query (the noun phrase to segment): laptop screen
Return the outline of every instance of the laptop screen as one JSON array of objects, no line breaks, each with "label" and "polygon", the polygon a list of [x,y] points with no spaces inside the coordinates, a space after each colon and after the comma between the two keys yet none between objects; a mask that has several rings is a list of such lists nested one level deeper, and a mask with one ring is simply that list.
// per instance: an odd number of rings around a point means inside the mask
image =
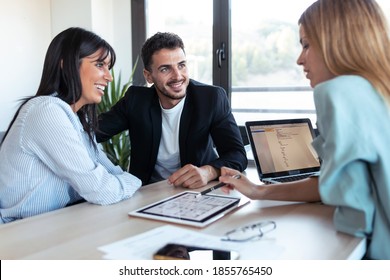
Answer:
[{"label": "laptop screen", "polygon": [[261,178],[299,174],[317,171],[319,170],[320,164],[317,154],[311,144],[314,136],[314,132],[311,123],[309,119],[291,119],[289,120],[283,120],[261,121],[247,122],[246,126],[256,164]]}]

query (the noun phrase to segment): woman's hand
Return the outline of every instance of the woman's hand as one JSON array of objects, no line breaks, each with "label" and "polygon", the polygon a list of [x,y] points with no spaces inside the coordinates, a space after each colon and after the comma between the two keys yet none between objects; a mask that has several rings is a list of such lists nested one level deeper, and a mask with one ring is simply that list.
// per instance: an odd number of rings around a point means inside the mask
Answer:
[{"label": "woman's hand", "polygon": [[[257,185],[253,183],[244,175],[238,171],[227,167],[221,167],[221,175],[218,180],[226,184],[227,185],[221,188],[222,191],[228,194],[231,190],[235,189],[244,195],[251,199],[261,199],[262,187]],[[240,175],[240,179],[233,178],[234,175]]]},{"label": "woman's hand", "polygon": [[[318,177],[311,177],[293,182],[279,184],[261,185],[257,185],[253,183],[244,175],[236,170],[225,167],[221,167],[221,175],[219,180],[227,185],[221,188],[225,193],[229,193],[229,191],[235,189],[249,198],[255,200],[269,200],[292,201],[316,202],[321,200],[319,192],[318,181]],[[233,178],[234,175],[240,175],[240,179]]]}]

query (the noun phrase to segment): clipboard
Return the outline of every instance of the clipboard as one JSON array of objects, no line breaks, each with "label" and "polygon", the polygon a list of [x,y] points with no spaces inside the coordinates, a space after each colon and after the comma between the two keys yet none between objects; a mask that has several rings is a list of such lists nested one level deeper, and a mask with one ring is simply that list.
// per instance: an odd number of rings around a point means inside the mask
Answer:
[{"label": "clipboard", "polygon": [[241,207],[249,203],[250,199],[244,196],[240,197],[207,194],[196,198],[197,192],[186,191],[156,202],[135,210],[128,213],[131,216],[144,218],[181,224],[197,227],[204,227],[216,221],[224,216],[228,213]]}]

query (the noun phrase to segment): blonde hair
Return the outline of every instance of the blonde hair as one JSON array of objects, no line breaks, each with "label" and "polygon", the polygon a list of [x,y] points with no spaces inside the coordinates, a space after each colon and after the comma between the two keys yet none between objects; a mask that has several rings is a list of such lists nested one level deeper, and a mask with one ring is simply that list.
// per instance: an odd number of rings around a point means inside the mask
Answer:
[{"label": "blonde hair", "polygon": [[335,75],[343,75],[350,74],[359,75],[367,79],[377,90],[384,98],[390,107],[390,43],[386,18],[378,4],[373,0],[318,0],[309,7],[301,16],[298,23],[304,28],[306,34],[310,39],[312,44],[322,52],[325,62],[330,71]]}]

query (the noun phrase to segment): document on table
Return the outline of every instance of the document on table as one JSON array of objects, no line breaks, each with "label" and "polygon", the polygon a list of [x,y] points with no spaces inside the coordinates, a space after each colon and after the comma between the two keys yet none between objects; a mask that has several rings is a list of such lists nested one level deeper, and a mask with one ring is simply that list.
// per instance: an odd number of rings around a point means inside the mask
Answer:
[{"label": "document on table", "polygon": [[153,254],[160,248],[169,243],[178,243],[184,245],[198,245],[215,249],[224,249],[237,251],[240,255],[240,259],[277,259],[284,249],[272,242],[260,240],[253,242],[235,242],[221,241],[221,237],[203,233],[170,225],[166,225],[151,230],[135,236],[102,246],[97,249],[105,253],[103,258],[108,259],[125,260],[149,260],[153,259]]},{"label": "document on table", "polygon": [[249,203],[249,199],[243,196],[239,197],[220,195],[203,195],[198,198],[198,192],[185,191],[141,208],[129,212],[129,216],[133,216],[170,222],[194,226],[197,227],[204,227],[212,223],[221,218],[228,213]]}]

